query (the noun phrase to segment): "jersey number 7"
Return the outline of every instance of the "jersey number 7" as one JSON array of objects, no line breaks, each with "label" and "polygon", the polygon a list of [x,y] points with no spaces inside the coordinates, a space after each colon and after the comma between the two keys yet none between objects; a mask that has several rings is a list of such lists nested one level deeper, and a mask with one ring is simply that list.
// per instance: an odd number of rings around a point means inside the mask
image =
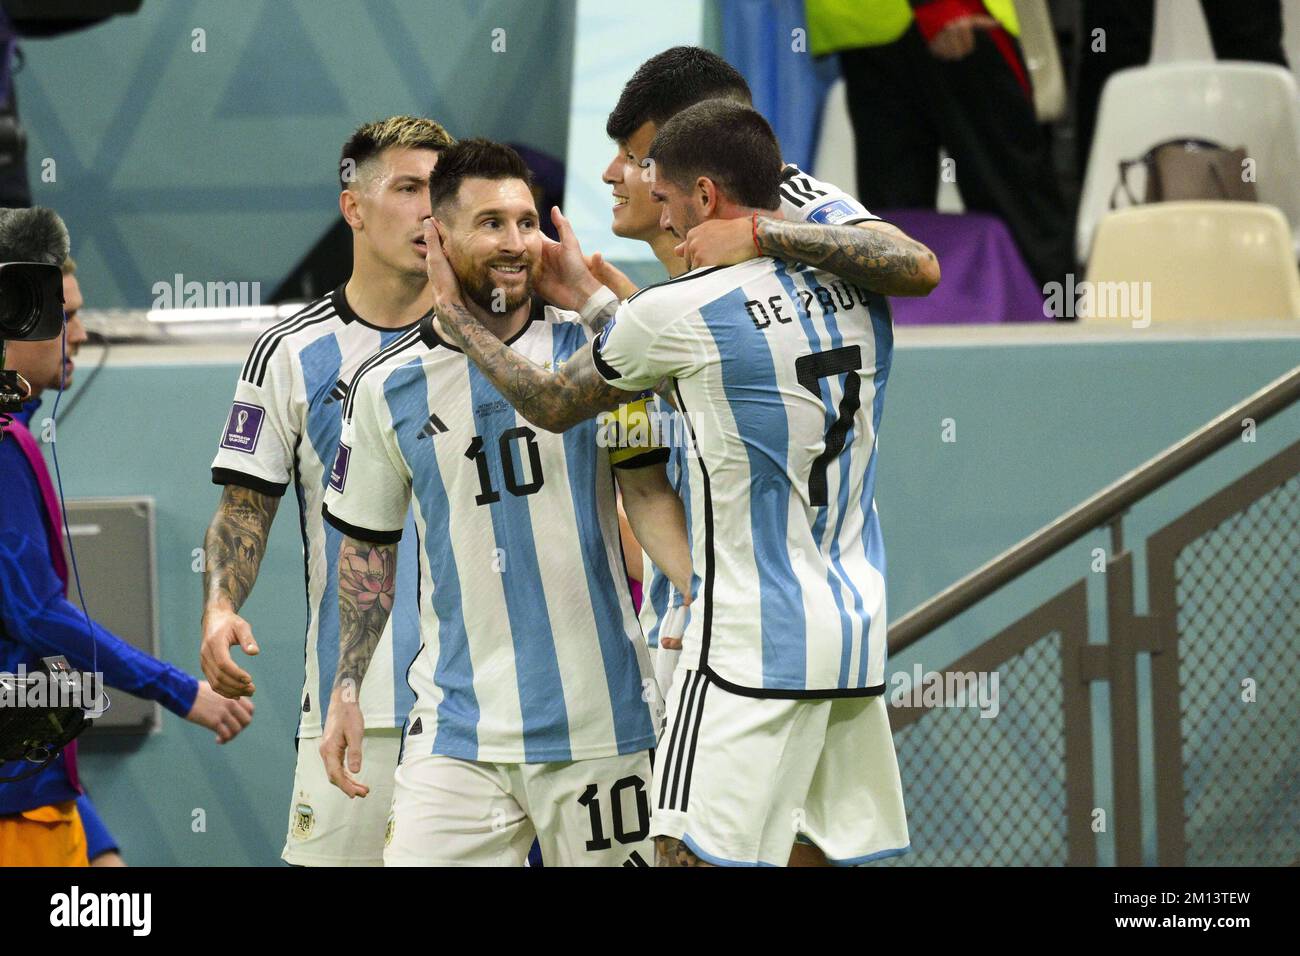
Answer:
[{"label": "jersey number 7", "polygon": [[822,507],[828,505],[827,470],[830,462],[843,452],[848,431],[860,406],[860,377],[854,373],[862,368],[861,346],[853,345],[800,356],[795,363],[797,382],[821,400],[820,379],[848,373],[836,417],[826,432],[824,449],[813,462],[808,481],[808,496],[811,506]]}]

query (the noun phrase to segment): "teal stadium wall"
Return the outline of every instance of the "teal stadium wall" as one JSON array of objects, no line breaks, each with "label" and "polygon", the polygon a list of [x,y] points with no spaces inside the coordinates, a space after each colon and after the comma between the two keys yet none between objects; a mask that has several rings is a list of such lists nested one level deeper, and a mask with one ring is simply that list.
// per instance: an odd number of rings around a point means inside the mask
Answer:
[{"label": "teal stadium wall", "polygon": [[[878,499],[887,547],[889,602],[893,617],[912,607],[1300,361],[1300,337],[1269,340],[1020,344],[900,344],[882,423]],[[259,687],[254,725],[232,744],[218,748],[207,732],[165,715],[161,732],[142,740],[96,739],[85,748],[84,773],[97,803],[133,864],[276,864],[287,822],[305,610],[295,504],[287,500],[275,524],[261,577],[246,609],[263,650],[252,666]],[[122,348],[57,434],[68,496],[149,494],[156,498],[162,654],[196,673],[201,579],[190,566],[218,496],[207,471],[237,372],[235,364],[132,365],[129,350]],[[1109,544],[1098,532],[892,662],[899,669],[941,667],[1078,577],[1089,574],[1090,548]],[[1240,443],[1199,467],[1133,513],[1125,528],[1131,546],[1223,484],[1270,457],[1300,434],[1300,408],[1260,427],[1255,444]],[[955,419],[957,441],[942,441],[943,419]],[[192,832],[193,810],[205,810],[206,832]],[[95,359],[83,352],[82,375]],[[97,596],[86,595],[92,615]],[[1104,696],[1093,701],[1104,714]]]},{"label": "teal stadium wall", "polygon": [[[358,123],[398,113],[433,116],[458,137],[480,136],[518,142],[563,158],[567,136],[574,14],[572,0],[438,0],[432,4],[395,0],[146,0],[138,14],[51,40],[24,40],[25,67],[16,77],[20,111],[29,135],[28,164],[34,203],[58,209],[68,223],[84,283],[94,292],[93,308],[147,307],[153,285],[178,273],[197,281],[260,282],[268,295],[337,216],[337,165],[340,146]],[[493,30],[504,30],[505,51],[492,53]],[[193,30],[203,29],[206,52],[193,52]],[[46,159],[53,159],[54,182],[43,181]]]}]

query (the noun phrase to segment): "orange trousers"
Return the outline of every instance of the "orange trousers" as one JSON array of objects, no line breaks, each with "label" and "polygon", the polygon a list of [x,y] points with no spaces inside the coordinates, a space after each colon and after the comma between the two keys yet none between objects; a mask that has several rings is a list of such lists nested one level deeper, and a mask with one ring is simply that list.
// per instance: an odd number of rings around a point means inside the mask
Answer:
[{"label": "orange trousers", "polygon": [[84,828],[74,800],[9,815],[0,815],[0,867],[63,867],[88,866],[87,846]]}]

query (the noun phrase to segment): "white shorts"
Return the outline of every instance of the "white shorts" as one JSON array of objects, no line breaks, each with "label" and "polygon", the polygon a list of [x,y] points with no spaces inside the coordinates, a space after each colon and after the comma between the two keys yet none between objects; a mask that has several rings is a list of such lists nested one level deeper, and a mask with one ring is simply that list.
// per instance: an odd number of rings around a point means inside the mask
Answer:
[{"label": "white shorts", "polygon": [[652,866],[654,860],[650,829],[650,751],[632,754],[557,763],[517,764],[475,762],[441,755],[407,754],[396,774],[392,834],[383,858],[386,866],[523,866],[535,836],[545,866]]},{"label": "white shorts", "polygon": [[306,738],[298,740],[298,751],[286,844],[281,857],[288,863],[303,866],[383,866],[383,849],[392,801],[394,774],[397,766],[401,743],[401,728],[366,730],[363,742],[362,770],[356,778],[370,788],[369,796],[351,799],[329,782],[319,751],[319,738]]},{"label": "white shorts", "polygon": [[855,865],[908,851],[909,841],[899,774],[884,696],[823,699],[782,699],[745,697],[725,691],[700,672],[680,669],[675,676],[667,726],[657,751],[652,835],[678,838],[701,859],[717,865],[787,865],[795,839],[816,845],[834,865]]}]

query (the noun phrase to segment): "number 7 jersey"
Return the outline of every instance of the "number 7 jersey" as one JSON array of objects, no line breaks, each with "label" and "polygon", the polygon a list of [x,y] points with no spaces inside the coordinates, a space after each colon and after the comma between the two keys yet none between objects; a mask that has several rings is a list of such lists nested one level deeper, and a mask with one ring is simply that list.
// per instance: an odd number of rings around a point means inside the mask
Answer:
[{"label": "number 7 jersey", "polygon": [[687,626],[679,667],[701,671],[733,693],[764,697],[864,696],[883,693],[886,631],[885,564],[880,525],[874,503],[877,437],[892,354],[892,327],[886,299],[818,269],[761,257],[735,266],[696,270],[631,296],[593,344],[596,367],[612,385],[635,391],[672,378],[675,402],[687,421],[691,548],[695,574],[701,579]]},{"label": "number 7 jersey", "polygon": [[[621,551],[612,468],[666,459],[665,448],[609,448],[608,431],[592,420],[559,436],[534,427],[522,418],[460,350],[438,339],[427,321],[362,367],[352,384],[344,410],[342,435],[324,505],[328,523],[358,540],[419,549],[422,648],[408,677],[417,698],[406,728],[405,749],[471,760],[506,763],[560,762],[632,753],[655,746],[655,733],[647,701],[648,656],[628,590]],[[540,307],[509,344],[535,362],[555,366],[588,345],[590,333],[571,314]],[[401,537],[408,503],[413,503],[416,536]]]}]

